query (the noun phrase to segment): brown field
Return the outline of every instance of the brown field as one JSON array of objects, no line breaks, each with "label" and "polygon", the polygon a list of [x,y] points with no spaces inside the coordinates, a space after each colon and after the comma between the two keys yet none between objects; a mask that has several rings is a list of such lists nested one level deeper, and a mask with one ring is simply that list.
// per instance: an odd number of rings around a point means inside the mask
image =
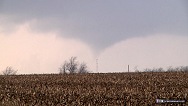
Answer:
[{"label": "brown field", "polygon": [[159,98],[171,99],[180,100],[188,100],[188,73],[184,72],[140,72],[135,73],[126,73],[90,74],[82,74],[60,75],[56,74],[42,75],[28,75],[0,76],[0,105],[5,106],[66,106],[98,106],[102,105],[115,106],[188,106],[188,103],[176,103],[156,104],[156,99]]}]

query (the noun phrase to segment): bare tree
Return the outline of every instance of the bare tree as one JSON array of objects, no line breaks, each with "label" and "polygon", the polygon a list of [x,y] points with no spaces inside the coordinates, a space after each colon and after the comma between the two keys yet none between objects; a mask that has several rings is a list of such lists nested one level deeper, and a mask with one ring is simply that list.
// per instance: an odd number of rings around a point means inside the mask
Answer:
[{"label": "bare tree", "polygon": [[83,74],[84,73],[88,73],[87,66],[85,63],[84,63],[80,64],[80,66],[78,72],[79,73]]},{"label": "bare tree", "polygon": [[188,72],[188,66],[183,66],[182,69],[184,72]]},{"label": "bare tree", "polygon": [[68,69],[70,73],[76,73],[77,68],[78,64],[79,63],[75,60],[78,58],[74,57],[71,57],[68,64]]},{"label": "bare tree", "polygon": [[174,71],[174,72],[177,71],[188,72],[188,66],[182,66],[173,68],[171,65],[170,67],[166,70],[171,72]]},{"label": "bare tree", "polygon": [[76,73],[88,73],[87,66],[85,63],[80,64],[80,65],[79,67],[79,62],[78,62],[76,57],[71,57],[68,62],[66,60],[63,65],[59,68],[60,74],[64,74],[71,73],[69,74]]},{"label": "bare tree", "polygon": [[15,75],[17,72],[17,70],[14,70],[12,67],[8,66],[10,67],[5,67],[7,68],[3,71],[3,75]]},{"label": "bare tree", "polygon": [[135,72],[139,72],[138,67],[139,66],[135,66],[134,68]]},{"label": "bare tree", "polygon": [[165,70],[161,67],[156,69],[153,71],[160,72],[164,72]]},{"label": "bare tree", "polygon": [[151,68],[147,68],[143,70],[145,71],[143,72],[163,72],[166,71],[162,68],[157,68],[149,69]]},{"label": "bare tree", "polygon": [[169,66],[167,70],[169,72],[175,71],[175,69],[171,66]]},{"label": "bare tree", "polygon": [[60,74],[72,73],[76,73],[77,69],[78,63],[76,59],[78,58],[74,57],[71,57],[68,62],[66,60],[64,63],[59,69],[60,70]]},{"label": "bare tree", "polygon": [[63,65],[59,68],[60,74],[66,74],[68,70],[68,64],[66,60]]}]

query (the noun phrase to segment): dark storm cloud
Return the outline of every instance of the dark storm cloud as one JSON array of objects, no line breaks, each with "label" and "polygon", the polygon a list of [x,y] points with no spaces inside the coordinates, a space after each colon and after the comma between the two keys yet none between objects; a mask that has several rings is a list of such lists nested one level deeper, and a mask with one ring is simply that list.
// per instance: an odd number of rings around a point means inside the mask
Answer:
[{"label": "dark storm cloud", "polygon": [[165,33],[179,35],[188,35],[188,15],[187,4],[186,0],[151,0],[120,0],[116,1],[112,0],[95,0],[91,1],[85,0],[52,0],[18,0],[14,1],[10,0],[5,1],[1,2],[0,14],[2,14],[5,16],[9,16],[9,22],[18,24],[35,19],[39,21],[32,28],[37,31],[42,31],[57,30],[63,33],[62,36],[67,37],[79,39],[87,43],[93,47],[97,49],[102,49],[115,43],[129,38],[134,37],[143,36],[158,33]]}]

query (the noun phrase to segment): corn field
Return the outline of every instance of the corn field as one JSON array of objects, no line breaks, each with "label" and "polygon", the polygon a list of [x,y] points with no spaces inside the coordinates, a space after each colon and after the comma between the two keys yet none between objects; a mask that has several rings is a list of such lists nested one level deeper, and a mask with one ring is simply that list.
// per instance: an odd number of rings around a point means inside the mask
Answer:
[{"label": "corn field", "polygon": [[75,74],[68,74],[64,75],[56,74],[27,75],[12,75],[8,76],[2,75],[0,77],[0,105],[5,106],[102,106],[163,106],[188,106],[188,102],[182,103],[165,103],[157,104],[156,99],[188,100],[188,72],[141,72],[133,73],[105,73]]}]

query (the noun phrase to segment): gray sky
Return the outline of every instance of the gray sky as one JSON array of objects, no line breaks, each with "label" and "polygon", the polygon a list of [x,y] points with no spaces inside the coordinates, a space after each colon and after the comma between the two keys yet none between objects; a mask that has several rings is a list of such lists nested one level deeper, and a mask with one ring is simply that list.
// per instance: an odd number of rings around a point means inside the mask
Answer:
[{"label": "gray sky", "polygon": [[[85,0],[20,0],[0,0],[0,13],[1,35],[6,36],[11,36],[10,32],[11,33],[16,33],[20,34],[22,30],[23,31],[30,30],[24,33],[29,33],[33,36],[32,32],[37,36],[41,34],[47,37],[48,33],[55,33],[58,39],[64,39],[65,42],[71,39],[75,40],[75,42],[80,42],[88,48],[91,53],[93,59],[88,60],[90,63],[93,71],[96,58],[102,58],[108,55],[111,56],[113,55],[106,54],[103,56],[105,51],[118,44],[124,42],[134,39],[140,38],[141,39],[145,38],[148,39],[152,37],[163,36],[167,40],[166,42],[170,41],[176,38],[182,38],[187,39],[188,33],[188,2],[185,0],[115,0],[91,0],[93,1]],[[187,50],[187,46],[186,46],[180,41],[178,42],[184,45],[184,50]],[[105,63],[106,59],[100,61],[107,65],[111,63]],[[188,61],[184,60],[181,65],[184,65]],[[184,58],[188,59],[187,57],[179,57],[180,61]],[[127,45],[123,44],[118,47],[126,47]],[[123,51],[128,51],[124,48],[120,55],[123,55]],[[176,46],[182,46],[179,44],[170,44]],[[122,64],[130,64],[123,61],[122,60]],[[20,35],[16,37],[22,39]],[[7,41],[8,41],[8,38],[3,38]],[[151,49],[156,46],[150,46]],[[70,46],[70,43],[65,44]],[[24,28],[25,25],[28,28]],[[60,40],[55,42],[61,42]],[[143,54],[137,54],[141,56]],[[133,60],[137,60],[135,57]],[[19,27],[21,29],[18,31]],[[137,64],[135,61],[135,65]],[[146,45],[149,46],[150,44]]]},{"label": "gray sky", "polygon": [[186,35],[188,32],[188,9],[186,4],[186,0],[148,0],[116,0],[118,1],[110,0],[95,0],[91,1],[85,0],[57,0],[53,1],[49,0],[17,0],[16,1],[8,0],[2,1],[1,14],[9,15],[10,20],[8,21],[11,23],[22,23],[29,20],[36,19],[41,22],[36,24],[33,28],[38,31],[42,31],[57,30],[64,33],[67,33],[66,37],[70,37],[82,40],[97,49],[102,49],[122,40],[127,39],[133,37],[142,36],[155,33],[165,33],[182,35]]}]

